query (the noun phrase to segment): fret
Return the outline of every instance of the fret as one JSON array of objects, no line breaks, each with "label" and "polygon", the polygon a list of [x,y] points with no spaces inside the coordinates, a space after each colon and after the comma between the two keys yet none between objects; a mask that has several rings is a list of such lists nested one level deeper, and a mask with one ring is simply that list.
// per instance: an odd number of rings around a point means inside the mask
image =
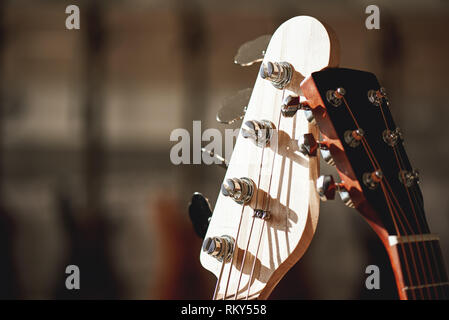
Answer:
[{"label": "fret", "polygon": [[400,262],[397,267],[402,271],[403,281],[403,287],[398,289],[406,292],[408,299],[449,299],[449,284],[438,240],[434,240],[435,235],[427,235],[417,235],[396,237],[400,240],[394,245],[398,252]]},{"label": "fret", "polygon": [[405,287],[401,290],[413,290],[417,289],[428,288],[442,286],[448,286],[449,284],[449,282],[445,282],[441,283],[434,283],[428,284],[417,286],[407,287]]}]

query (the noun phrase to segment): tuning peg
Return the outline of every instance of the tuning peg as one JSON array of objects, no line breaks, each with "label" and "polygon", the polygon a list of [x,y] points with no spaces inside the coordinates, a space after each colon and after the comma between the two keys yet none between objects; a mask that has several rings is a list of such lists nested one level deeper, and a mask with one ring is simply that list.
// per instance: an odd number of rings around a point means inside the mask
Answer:
[{"label": "tuning peg", "polygon": [[222,262],[223,260],[228,261],[232,256],[233,251],[235,242],[233,238],[227,235],[225,235],[218,237],[210,237],[206,238],[203,242],[202,250],[211,256]]},{"label": "tuning peg", "polygon": [[192,197],[191,202],[189,206],[189,215],[195,231],[199,237],[204,239],[207,231],[212,213],[208,199],[204,197],[201,193],[195,192]]},{"label": "tuning peg", "polygon": [[287,62],[272,62],[268,61],[268,62],[262,64],[259,71],[259,74],[262,79],[269,80],[274,87],[278,89],[283,89],[290,83],[293,73],[293,68],[291,64]]},{"label": "tuning peg", "polygon": [[240,178],[226,179],[224,183],[222,184],[221,191],[223,195],[232,198],[236,202],[240,204],[248,203],[251,199],[254,193],[255,188],[256,190],[255,183],[251,179],[244,177]]},{"label": "tuning peg", "polygon": [[251,139],[256,145],[262,147],[268,145],[273,135],[274,128],[274,124],[267,120],[252,120],[245,122],[242,128],[242,133],[243,137],[247,139]]},{"label": "tuning peg", "polygon": [[220,123],[227,124],[231,124],[235,122],[244,118],[246,111],[252,92],[252,88],[249,88],[238,91],[235,95],[229,97],[224,100],[221,107],[218,112],[216,116],[216,120]]},{"label": "tuning peg", "polygon": [[249,66],[255,63],[263,60],[265,53],[272,36],[270,35],[264,35],[252,40],[247,42],[240,46],[236,55],[234,58],[234,63],[243,66]]},{"label": "tuning peg", "polygon": [[338,192],[341,198],[345,205],[354,209],[354,205],[352,201],[349,193],[342,183],[336,183],[332,175],[321,175],[317,180],[317,191],[322,201],[332,200],[335,199],[335,193]]}]

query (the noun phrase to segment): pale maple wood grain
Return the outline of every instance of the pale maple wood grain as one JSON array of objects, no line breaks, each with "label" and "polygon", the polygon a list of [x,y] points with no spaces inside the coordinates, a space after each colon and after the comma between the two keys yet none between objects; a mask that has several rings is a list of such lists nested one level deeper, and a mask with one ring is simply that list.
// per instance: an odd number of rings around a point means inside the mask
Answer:
[{"label": "pale maple wood grain", "polygon": [[[319,173],[319,157],[306,157],[298,151],[296,140],[303,134],[311,132],[318,138],[318,129],[313,125],[309,124],[300,110],[293,119],[280,116],[280,108],[283,98],[290,94],[300,95],[300,82],[311,73],[329,66],[336,67],[339,62],[339,47],[338,42],[332,30],[313,17],[300,16],[291,19],[282,24],[273,35],[263,61],[287,61],[294,67],[295,73],[289,86],[284,90],[275,89],[269,82],[258,77],[243,121],[252,120],[269,120],[277,127],[278,135],[273,138],[271,145],[264,150],[239,134],[225,178],[242,177],[249,177],[257,184],[259,180],[259,171],[263,151],[263,162],[258,193],[244,209],[233,264],[227,263],[224,268],[218,290],[217,299],[223,299],[228,278],[231,271],[226,298],[232,300],[237,289],[243,255],[248,242],[252,221],[253,207],[264,209],[268,202],[271,219],[265,222],[259,247],[259,239],[264,221],[256,218],[254,224],[237,297],[244,300],[248,295],[250,299],[266,299],[282,277],[302,256],[311,242],[317,225],[319,213],[319,198],[316,192],[315,183]],[[217,201],[206,237],[226,235],[236,238],[243,206],[220,194]],[[201,251],[200,258],[202,265],[218,277],[221,269],[221,262]],[[257,251],[257,256],[251,285],[248,293],[248,283]]]}]

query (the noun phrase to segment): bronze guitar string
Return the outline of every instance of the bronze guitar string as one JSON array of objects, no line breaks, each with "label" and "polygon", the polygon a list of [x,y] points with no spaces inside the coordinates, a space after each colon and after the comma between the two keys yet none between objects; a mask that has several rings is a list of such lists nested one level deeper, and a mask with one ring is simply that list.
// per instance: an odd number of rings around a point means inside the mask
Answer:
[{"label": "bronze guitar string", "polygon": [[[394,223],[396,231],[399,236],[401,233],[398,227],[396,222],[396,218],[397,218],[405,235],[408,234],[404,226],[394,205],[394,202],[405,219],[406,223],[412,232],[412,229],[404,212],[398,201],[394,195],[393,191],[388,183],[388,179],[384,177],[380,183],[388,205],[391,217]],[[365,137],[362,137],[363,146],[373,166],[374,170],[382,169],[381,168],[374,154]],[[412,254],[412,260],[414,267],[419,289],[423,297],[422,289],[420,286],[421,280],[420,282],[419,273],[416,264],[415,258],[413,252],[413,248],[409,242],[409,247]],[[408,265],[407,258],[405,255],[405,250],[401,250],[403,251],[404,261],[405,262],[407,275],[409,279],[410,284],[414,284],[410,273],[410,269]],[[342,99],[355,124],[359,129],[359,125],[346,100],[343,96]],[[412,291],[413,296],[416,300],[416,294]],[[387,187],[390,193],[385,189],[384,182]],[[400,245],[402,249],[404,246],[402,242]],[[421,259],[421,266],[423,263]]]}]

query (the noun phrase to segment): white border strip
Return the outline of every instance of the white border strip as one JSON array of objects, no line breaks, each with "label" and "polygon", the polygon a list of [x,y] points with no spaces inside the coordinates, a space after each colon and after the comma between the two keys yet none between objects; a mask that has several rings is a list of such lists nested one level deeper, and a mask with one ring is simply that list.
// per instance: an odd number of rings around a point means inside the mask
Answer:
[{"label": "white border strip", "polygon": [[439,240],[439,236],[435,234],[417,234],[415,235],[399,236],[393,235],[395,236],[389,236],[388,239],[390,246],[394,246],[401,243],[419,242]]}]

